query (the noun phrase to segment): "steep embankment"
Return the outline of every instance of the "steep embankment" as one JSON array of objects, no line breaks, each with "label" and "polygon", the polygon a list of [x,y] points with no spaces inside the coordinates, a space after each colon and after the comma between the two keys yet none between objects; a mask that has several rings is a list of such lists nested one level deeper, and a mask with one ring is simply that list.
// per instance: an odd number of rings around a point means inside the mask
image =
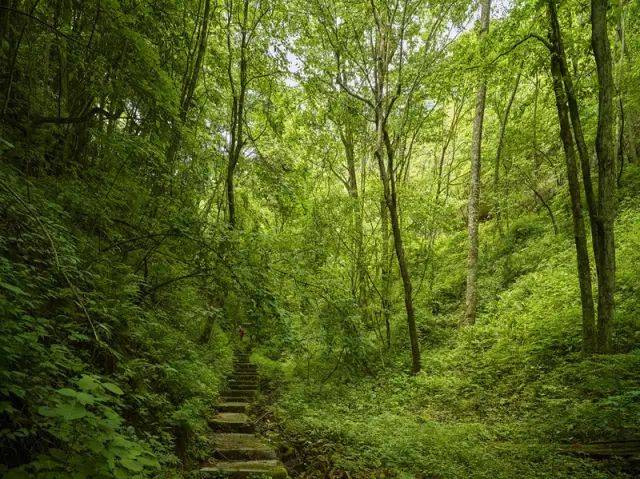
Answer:
[{"label": "steep embankment", "polygon": [[[367,477],[374,473],[445,478],[629,478],[640,471],[626,460],[593,461],[561,453],[561,444],[637,439],[640,435],[640,352],[638,345],[640,298],[640,207],[631,174],[622,194],[617,226],[618,266],[617,315],[614,338],[617,354],[585,358],[580,354],[580,308],[573,245],[568,234],[554,235],[546,217],[531,215],[514,223],[500,240],[492,224],[484,224],[481,281],[482,301],[477,326],[461,330],[457,328],[465,265],[460,260],[460,236],[441,239],[437,246],[439,270],[434,282],[434,307],[440,314],[421,316],[423,372],[414,378],[406,373],[406,341],[402,318],[396,318],[395,354],[371,376],[356,368],[336,365],[341,357],[328,353],[291,355],[279,362],[262,359],[262,369],[274,380],[276,402],[271,410],[280,426],[279,434],[289,451],[289,465],[316,478],[331,474]],[[559,217],[563,232],[569,217]]]},{"label": "steep embankment", "polygon": [[[216,328],[208,345],[199,340],[206,315],[206,298],[193,283],[174,282],[169,289],[152,286],[185,274],[182,258],[167,254],[173,249],[188,256],[193,244],[167,232],[169,226],[156,219],[139,216],[147,199],[135,182],[121,186],[93,184],[75,179],[43,176],[29,181],[4,166],[0,172],[0,231],[0,394],[0,474],[9,478],[44,477],[138,478],[175,467],[181,458],[187,465],[197,453],[196,435],[208,428],[204,415],[213,405],[224,377],[231,366],[231,352],[224,332]],[[127,200],[126,189],[133,197]]]}]

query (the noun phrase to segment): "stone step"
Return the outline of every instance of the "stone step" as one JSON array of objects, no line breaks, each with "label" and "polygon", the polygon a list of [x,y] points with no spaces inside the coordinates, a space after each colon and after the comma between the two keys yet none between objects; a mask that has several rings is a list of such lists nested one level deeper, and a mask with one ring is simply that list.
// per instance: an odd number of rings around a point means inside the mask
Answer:
[{"label": "stone step", "polygon": [[247,403],[252,401],[252,398],[247,397],[245,396],[241,397],[237,396],[221,396],[220,401],[225,403],[232,402],[243,402]]},{"label": "stone step", "polygon": [[253,433],[255,429],[253,422],[250,419],[245,413],[221,412],[216,414],[213,418],[209,419],[209,424],[216,432],[241,433]]},{"label": "stone step", "polygon": [[198,477],[202,479],[208,479],[219,478],[220,476],[235,479],[240,479],[257,476],[267,477],[275,479],[285,479],[289,476],[284,466],[279,460],[255,460],[251,461],[219,461],[206,466],[200,469]]},{"label": "stone step", "polygon": [[256,394],[256,390],[227,390],[222,393],[221,397],[225,399],[225,403],[228,400],[239,402],[250,402],[254,398]]},{"label": "stone step", "polygon": [[246,460],[277,459],[275,452],[265,441],[252,434],[230,433],[219,433],[213,435],[215,447],[214,455],[217,459],[229,461],[230,460],[239,461]]},{"label": "stone step", "polygon": [[231,389],[236,390],[256,390],[257,384],[254,382],[242,382],[230,381],[229,385]]},{"label": "stone step", "polygon": [[232,401],[226,402],[221,402],[216,405],[216,410],[219,412],[225,412],[246,413],[249,405],[249,402]]},{"label": "stone step", "polygon": [[230,376],[230,378],[239,379],[255,379],[258,377],[257,372],[253,371],[234,371]]},{"label": "stone step", "polygon": [[257,375],[257,369],[251,368],[240,367],[236,367],[234,370],[233,374],[243,374],[248,375],[250,374]]},{"label": "stone step", "polygon": [[248,361],[234,361],[234,365],[235,367],[252,368],[257,368],[257,365],[254,364]]}]

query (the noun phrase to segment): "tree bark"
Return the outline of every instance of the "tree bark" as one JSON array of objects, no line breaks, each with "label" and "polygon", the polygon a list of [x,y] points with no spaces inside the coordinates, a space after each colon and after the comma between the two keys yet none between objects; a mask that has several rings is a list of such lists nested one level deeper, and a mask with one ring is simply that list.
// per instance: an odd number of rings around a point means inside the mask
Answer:
[{"label": "tree bark", "polygon": [[[480,192],[481,152],[482,135],[487,85],[486,78],[482,78],[476,96],[476,105],[472,136],[471,157],[470,188],[468,206],[468,230],[469,242],[465,313],[463,324],[471,325],[475,323],[477,304],[478,247],[479,206]],[[479,33],[479,41],[482,42],[489,28],[491,0],[480,0],[481,6],[481,27]]]},{"label": "tree bark", "polygon": [[227,46],[229,58],[227,66],[227,71],[232,92],[231,113],[231,126],[226,179],[226,186],[228,210],[228,225],[231,230],[236,228],[236,215],[234,181],[235,170],[239,161],[245,143],[244,134],[245,110],[245,100],[248,83],[247,72],[248,63],[247,52],[249,44],[248,26],[249,0],[243,0],[240,37],[239,72],[238,84],[236,87],[233,71],[233,57],[231,23],[233,12],[228,11],[227,34]]},{"label": "tree bark", "polygon": [[571,74],[569,70],[560,27],[557,14],[556,0],[547,0],[547,8],[550,24],[550,41],[558,61],[567,101],[571,123],[580,161],[583,185],[590,221],[590,228],[596,269],[600,269],[600,259],[601,255],[599,225],[597,211],[598,207],[591,175],[591,157],[585,141],[580,114]]},{"label": "tree bark", "polygon": [[390,294],[391,294],[389,249],[390,239],[388,221],[388,212],[384,197],[380,201],[382,241],[381,274],[381,305],[382,315],[385,323],[387,348],[391,348],[391,327],[390,323],[391,307]]},{"label": "tree bark", "polygon": [[[395,177],[394,161],[394,151],[383,123],[382,116],[376,115],[378,126],[378,145],[375,152],[378,162],[383,187],[385,204],[389,213],[394,246],[403,286],[405,307],[411,348],[412,362],[412,371],[415,375],[421,370],[420,353],[413,304],[411,277],[406,259],[400,225]],[[385,167],[383,156],[383,149],[387,155],[387,163]]]},{"label": "tree bark", "polygon": [[494,191],[496,195],[495,204],[495,217],[500,234],[502,234],[502,228],[500,219],[501,215],[500,193],[499,189],[500,183],[500,168],[502,160],[502,154],[504,146],[504,139],[511,109],[519,86],[522,73],[522,63],[518,72],[513,89],[508,100],[503,116],[500,120],[499,136],[494,168]]},{"label": "tree bark", "polygon": [[354,264],[355,272],[354,276],[355,282],[353,286],[353,295],[361,310],[363,315],[366,315],[367,305],[367,296],[366,291],[367,273],[365,268],[363,250],[364,237],[363,228],[363,218],[359,195],[355,157],[355,149],[353,129],[347,120],[344,130],[340,129],[340,137],[344,148],[347,170],[347,179],[346,188],[351,201],[351,208],[353,216],[353,224],[355,232],[354,245],[354,249],[356,256]]},{"label": "tree bark", "polygon": [[599,89],[598,102],[598,123],[596,137],[596,151],[598,162],[598,217],[601,253],[600,262],[601,266],[598,270],[598,316],[597,351],[603,353],[610,352],[610,327],[614,314],[615,268],[615,246],[613,229],[616,212],[616,190],[615,143],[613,127],[615,120],[613,97],[614,97],[614,82],[612,70],[612,59],[607,29],[607,18],[608,0],[591,0],[592,46],[596,63]]},{"label": "tree bark", "polygon": [[[185,70],[180,101],[179,115],[178,116],[180,124],[184,124],[186,121],[195,90],[206,51],[208,36],[208,26],[210,14],[210,0],[205,0],[202,23],[199,30],[196,48],[196,58],[191,71]],[[172,169],[181,141],[180,125],[176,123],[173,127],[171,142],[167,151],[167,157],[169,165]],[[188,65],[192,61],[188,59]],[[191,58],[191,51],[188,56]]]},{"label": "tree bark", "polygon": [[[595,343],[594,327],[595,323],[595,317],[591,280],[591,274],[582,208],[577,166],[571,128],[562,79],[562,75],[559,57],[556,52],[551,52],[551,71],[560,131],[560,135],[564,151],[571,204],[574,237],[577,259],[578,274],[582,311],[582,321],[583,351],[588,353],[593,351]],[[549,29],[552,45],[555,39],[553,29]]]}]

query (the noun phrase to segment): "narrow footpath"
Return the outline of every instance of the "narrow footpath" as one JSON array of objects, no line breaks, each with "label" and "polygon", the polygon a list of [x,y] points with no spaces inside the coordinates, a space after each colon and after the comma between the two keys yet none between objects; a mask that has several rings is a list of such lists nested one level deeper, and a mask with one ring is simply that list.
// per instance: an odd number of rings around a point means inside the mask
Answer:
[{"label": "narrow footpath", "polygon": [[255,365],[249,363],[249,353],[238,353],[236,357],[235,368],[229,382],[229,389],[224,392],[216,408],[216,414],[208,422],[215,432],[213,436],[215,447],[212,460],[206,463],[200,470],[199,477],[204,479],[224,477],[235,478],[245,478],[255,476],[277,478],[288,478],[287,471],[281,461],[277,459],[275,451],[266,441],[255,434],[255,424],[248,414],[249,408],[255,397],[258,386],[257,370]]}]

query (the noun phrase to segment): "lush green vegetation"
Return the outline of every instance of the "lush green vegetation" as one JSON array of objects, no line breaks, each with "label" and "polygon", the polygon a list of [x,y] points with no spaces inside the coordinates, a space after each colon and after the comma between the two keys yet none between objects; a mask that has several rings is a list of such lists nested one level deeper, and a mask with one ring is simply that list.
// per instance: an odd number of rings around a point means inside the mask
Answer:
[{"label": "lush green vegetation", "polygon": [[566,453],[569,445],[640,440],[640,4],[628,1],[318,0],[163,0],[146,4],[121,0],[0,0],[0,475],[9,478],[184,478],[211,454],[209,416],[230,372],[240,324],[246,327],[264,385],[259,412],[264,433],[276,440],[292,476],[309,477],[631,478],[638,474],[638,463],[613,455],[598,459]]}]

